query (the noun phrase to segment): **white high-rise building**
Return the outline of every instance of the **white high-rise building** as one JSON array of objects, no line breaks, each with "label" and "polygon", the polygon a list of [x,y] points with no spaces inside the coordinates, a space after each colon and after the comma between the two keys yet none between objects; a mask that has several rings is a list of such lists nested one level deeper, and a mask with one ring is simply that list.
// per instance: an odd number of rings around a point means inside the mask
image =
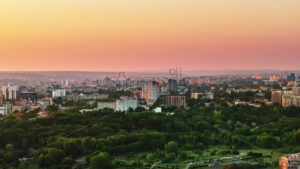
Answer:
[{"label": "white high-rise building", "polygon": [[1,87],[3,95],[5,100],[13,100],[17,99],[17,95],[18,87],[16,86],[10,86],[10,84],[6,85],[8,86],[3,86]]}]

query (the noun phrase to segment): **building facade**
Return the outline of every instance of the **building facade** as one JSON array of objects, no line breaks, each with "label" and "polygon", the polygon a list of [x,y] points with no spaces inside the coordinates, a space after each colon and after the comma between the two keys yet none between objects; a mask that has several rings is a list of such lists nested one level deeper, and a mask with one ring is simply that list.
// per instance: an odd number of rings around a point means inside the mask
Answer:
[{"label": "building facade", "polygon": [[62,97],[66,96],[66,89],[56,89],[58,90],[53,90],[52,92],[52,96],[53,98],[58,97]]},{"label": "building facade", "polygon": [[11,112],[11,106],[9,105],[0,105],[0,114],[5,115],[12,113]]},{"label": "building facade", "polygon": [[148,105],[151,105],[156,102],[156,101],[159,97],[160,96],[160,92],[159,83],[155,82],[145,82],[142,84],[142,88],[141,97],[145,99],[146,100]]},{"label": "building facade", "polygon": [[271,101],[273,104],[276,103],[282,104],[282,91],[272,91],[271,96]]},{"label": "building facade", "polygon": [[138,100],[136,99],[118,99],[116,102],[116,111],[128,111],[130,108],[134,110],[138,107]]},{"label": "building facade", "polygon": [[23,99],[27,100],[28,101],[33,101],[31,102],[36,103],[38,98],[37,95],[37,93],[35,92],[31,92],[25,91],[20,93],[20,98]]},{"label": "building facade", "polygon": [[17,94],[18,88],[17,86],[13,86],[7,85],[8,86],[3,86],[1,87],[2,91],[2,93],[4,97],[5,100],[13,100],[17,99]]},{"label": "building facade", "polygon": [[199,92],[192,92],[191,95],[191,99],[196,99],[209,100],[213,100],[214,98],[214,94],[211,92],[197,93]]},{"label": "building facade", "polygon": [[280,169],[300,169],[300,153],[296,154],[294,154],[283,156],[280,158],[279,163]]},{"label": "building facade", "polygon": [[177,90],[177,81],[174,79],[169,79],[168,82],[168,88],[170,92],[176,92]]},{"label": "building facade", "polygon": [[185,107],[186,105],[185,96],[166,96],[166,104],[171,106],[180,107],[178,108],[182,107]]},{"label": "building facade", "polygon": [[97,109],[102,109],[106,108],[113,109],[115,112],[116,110],[116,102],[98,102],[97,105]]}]

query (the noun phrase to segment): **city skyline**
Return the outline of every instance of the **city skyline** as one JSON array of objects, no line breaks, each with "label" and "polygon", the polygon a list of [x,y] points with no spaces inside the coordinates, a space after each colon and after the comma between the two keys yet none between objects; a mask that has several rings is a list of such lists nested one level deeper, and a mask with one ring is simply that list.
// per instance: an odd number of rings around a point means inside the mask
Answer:
[{"label": "city skyline", "polygon": [[267,0],[262,3],[258,0],[250,1],[239,1],[235,0],[221,1],[216,0],[208,1],[198,1],[194,0],[187,2],[176,0],[171,2],[166,0],[156,1],[121,0],[110,2],[101,2],[92,0],[75,2],[70,0],[54,1],[47,0],[43,1],[32,0],[22,1],[10,0],[12,1],[2,0],[0,7],[1,30],[0,35],[0,54],[2,61],[0,65],[0,71],[115,71],[163,71],[173,67],[180,66],[186,71],[197,70],[255,70],[260,69],[293,70],[300,69],[300,53],[299,42],[300,18],[299,1],[275,1]]}]

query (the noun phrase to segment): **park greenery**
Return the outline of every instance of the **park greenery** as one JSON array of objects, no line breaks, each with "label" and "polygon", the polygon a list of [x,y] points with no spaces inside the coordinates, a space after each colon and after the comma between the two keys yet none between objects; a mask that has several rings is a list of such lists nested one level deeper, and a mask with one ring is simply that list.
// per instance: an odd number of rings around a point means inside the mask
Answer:
[{"label": "park greenery", "polygon": [[173,114],[167,113],[154,113],[150,111],[113,112],[110,108],[92,112],[82,113],[78,110],[85,105],[74,105],[71,109],[59,110],[54,106],[48,108],[52,113],[48,118],[36,118],[37,110],[25,114],[24,119],[18,119],[9,114],[0,121],[0,168],[49,168],[58,169],[79,168],[103,168],[107,169],[112,168],[122,169],[137,168],[199,168],[206,167],[211,164],[220,164],[237,160],[244,163],[223,165],[223,169],[238,168],[252,169],[254,167],[247,162],[257,162],[256,168],[278,168],[278,159],[282,154],[300,152],[300,108],[292,107],[283,109],[280,105],[264,106],[258,108],[242,105],[230,107],[226,106],[194,106],[187,109],[176,109]]}]

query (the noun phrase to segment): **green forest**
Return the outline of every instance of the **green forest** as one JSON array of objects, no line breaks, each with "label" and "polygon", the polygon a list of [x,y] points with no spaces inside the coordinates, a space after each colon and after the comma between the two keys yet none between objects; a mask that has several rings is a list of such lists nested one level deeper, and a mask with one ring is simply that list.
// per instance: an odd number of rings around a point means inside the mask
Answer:
[{"label": "green forest", "polygon": [[191,107],[187,109],[178,109],[171,113],[155,113],[148,111],[123,113],[107,109],[85,113],[79,113],[80,105],[64,110],[51,109],[56,112],[48,118],[35,118],[37,111],[28,112],[22,119],[17,119],[12,115],[5,116],[0,122],[0,168],[16,168],[20,169],[31,168],[44,168],[61,169],[76,168],[107,169],[111,168],[122,169],[139,168],[143,169],[156,168],[204,168],[214,164],[220,164],[232,161],[242,161],[241,164],[226,165],[222,168],[253,168],[253,164],[258,168],[278,168],[278,160],[281,155],[300,152],[300,108],[292,107],[283,109],[280,105],[264,106],[258,108],[240,105],[231,107],[225,106],[213,106],[207,107],[203,106]]}]

